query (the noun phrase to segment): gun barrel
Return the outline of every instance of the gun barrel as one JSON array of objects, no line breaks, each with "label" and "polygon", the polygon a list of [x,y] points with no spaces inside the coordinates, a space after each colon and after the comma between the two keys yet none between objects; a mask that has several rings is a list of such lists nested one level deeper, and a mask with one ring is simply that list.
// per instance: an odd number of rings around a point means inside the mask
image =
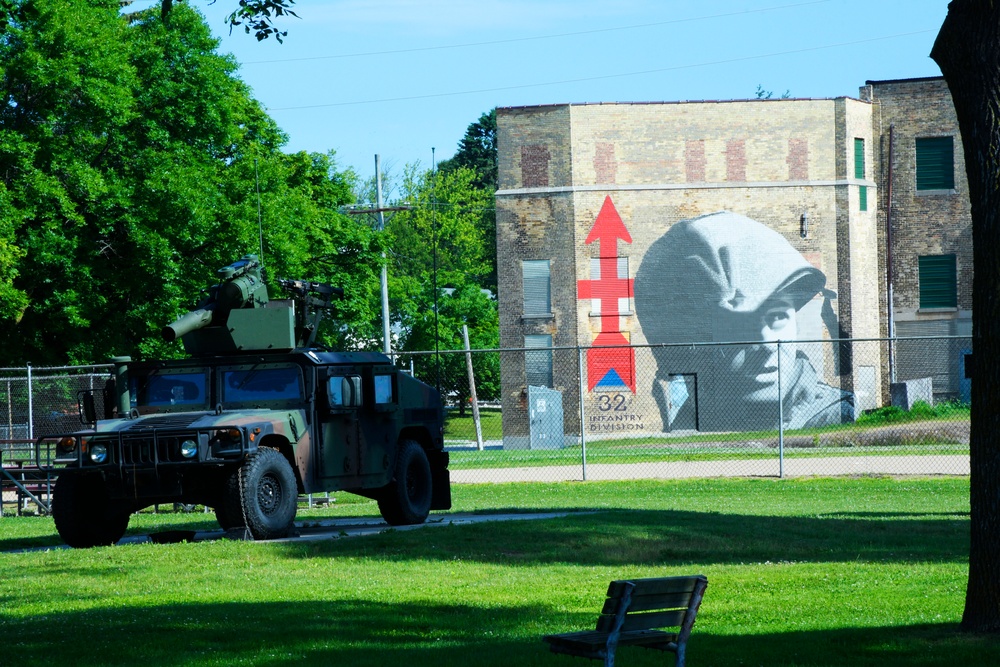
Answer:
[{"label": "gun barrel", "polygon": [[192,331],[203,328],[211,323],[213,314],[213,309],[209,308],[204,308],[192,311],[180,317],[171,324],[164,327],[161,332],[164,340],[171,342]]}]

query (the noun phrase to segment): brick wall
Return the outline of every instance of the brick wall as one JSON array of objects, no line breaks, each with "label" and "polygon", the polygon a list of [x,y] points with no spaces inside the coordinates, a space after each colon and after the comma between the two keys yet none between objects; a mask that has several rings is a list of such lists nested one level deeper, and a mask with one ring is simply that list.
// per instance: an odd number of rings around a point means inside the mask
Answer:
[{"label": "brick wall", "polygon": [[[578,292],[578,282],[590,280],[602,244],[585,242],[609,196],[631,238],[618,240],[615,251],[628,262],[629,277],[634,277],[648,248],[676,222],[726,209],[751,218],[780,233],[806,260],[826,275],[828,292],[817,296],[801,310],[804,329],[799,338],[870,337],[879,335],[880,281],[878,148],[871,103],[841,97],[836,100],[768,100],[647,104],[575,105],[498,109],[498,144],[500,152],[500,189],[497,194],[498,262],[500,269],[501,345],[521,348],[524,334],[539,331],[553,334],[554,344],[591,345],[608,324]],[[552,258],[553,317],[542,321],[524,319],[521,311],[520,260]],[[852,390],[852,352],[845,348],[811,360],[826,383]],[[524,434],[523,413],[507,409],[524,392],[524,378],[504,367],[505,433]],[[654,421],[659,410],[650,392],[650,377],[637,379],[635,395],[628,391],[628,411],[646,422]],[[555,385],[565,391],[564,405],[574,406],[580,381],[573,359],[556,369]],[[620,312],[620,334],[640,346],[648,341],[633,311]],[[865,139],[865,178],[854,178],[854,138]],[[635,362],[636,369],[655,367],[651,353],[639,349]],[[579,418],[566,408],[566,433],[579,432]],[[597,391],[587,390],[588,412],[601,399]],[[860,211],[860,188],[867,189],[868,211]],[[831,307],[836,319],[833,328],[824,313]]]}]

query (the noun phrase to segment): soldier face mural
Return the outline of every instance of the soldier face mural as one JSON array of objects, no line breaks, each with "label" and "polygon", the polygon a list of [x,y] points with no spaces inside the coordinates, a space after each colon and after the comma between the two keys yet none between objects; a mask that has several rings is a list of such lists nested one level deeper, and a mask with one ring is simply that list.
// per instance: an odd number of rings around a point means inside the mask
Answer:
[{"label": "soldier face mural", "polygon": [[803,307],[824,290],[827,277],[803,258],[780,234],[747,217],[725,211],[677,223],[647,250],[634,282],[635,310],[648,343],[739,343],[743,344],[652,348],[658,366],[653,390],[662,414],[664,429],[737,430],[776,428],[780,401],[786,428],[796,428],[825,425],[853,419],[852,395],[822,382],[809,356],[794,343],[801,338]]}]

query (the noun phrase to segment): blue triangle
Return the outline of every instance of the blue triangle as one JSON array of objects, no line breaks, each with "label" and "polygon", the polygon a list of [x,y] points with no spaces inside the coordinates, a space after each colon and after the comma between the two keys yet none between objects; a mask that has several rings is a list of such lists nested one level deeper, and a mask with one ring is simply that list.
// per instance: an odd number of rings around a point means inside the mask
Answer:
[{"label": "blue triangle", "polygon": [[615,369],[610,369],[606,374],[596,385],[596,387],[618,388],[627,386]]}]

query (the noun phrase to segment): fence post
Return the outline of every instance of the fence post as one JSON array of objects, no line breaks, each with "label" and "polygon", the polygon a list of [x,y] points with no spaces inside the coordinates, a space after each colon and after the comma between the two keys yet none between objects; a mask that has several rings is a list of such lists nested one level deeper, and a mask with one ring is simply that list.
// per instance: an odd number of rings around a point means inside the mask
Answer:
[{"label": "fence post", "polygon": [[28,439],[33,441],[33,397],[32,374],[31,362],[27,362],[27,398],[28,420]]},{"label": "fence post", "polygon": [[778,445],[779,457],[779,478],[784,478],[784,438],[783,415],[783,401],[781,381],[782,381],[781,368],[781,340],[777,341],[777,388],[778,410],[778,431],[779,441]]},{"label": "fence post", "polygon": [[484,447],[481,422],[476,389],[472,357],[467,325],[463,323],[463,337],[471,402],[471,405],[476,434],[477,448],[479,451],[483,451]]},{"label": "fence post", "polygon": [[587,481],[587,475],[586,440],[585,433],[585,414],[584,399],[586,386],[586,382],[584,376],[584,362],[583,364],[584,351],[583,347],[578,346],[578,365],[579,389],[580,434],[582,465],[582,480]]}]

